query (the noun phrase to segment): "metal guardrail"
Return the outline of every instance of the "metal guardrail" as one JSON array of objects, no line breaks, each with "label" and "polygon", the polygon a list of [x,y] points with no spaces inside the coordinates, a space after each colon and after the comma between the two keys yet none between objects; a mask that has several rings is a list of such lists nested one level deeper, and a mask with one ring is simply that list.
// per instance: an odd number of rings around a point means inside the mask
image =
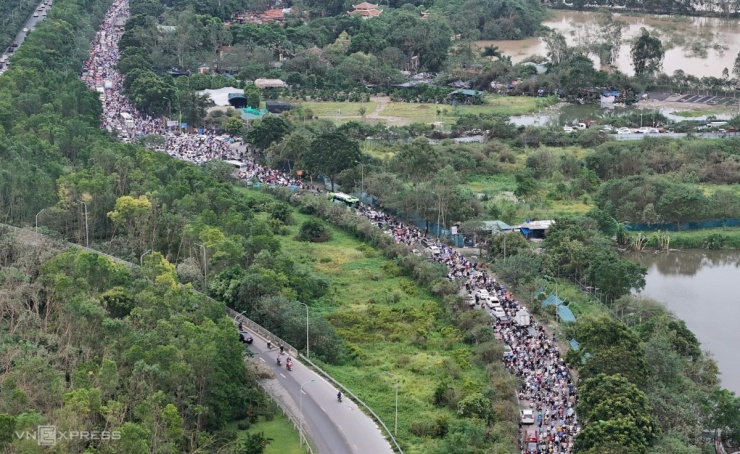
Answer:
[{"label": "metal guardrail", "polygon": [[[313,449],[308,441],[308,439],[302,429],[299,422],[295,419],[290,411],[289,411],[278,399],[274,398],[272,399],[281,410],[286,417],[293,423],[294,429],[298,431],[302,446],[305,441],[306,451],[307,453],[314,454]],[[268,389],[261,383],[257,381],[257,385],[262,389],[265,394],[270,395]]]},{"label": "metal guardrail", "polygon": [[379,416],[366,404],[362,400],[346,387],[335,379],[304,355],[300,353],[300,358],[327,379],[343,390],[345,394],[351,396],[354,400],[364,407],[373,418],[378,423],[384,428],[389,438],[393,443],[398,453],[404,454],[393,434]]},{"label": "metal guardrail", "polygon": [[[367,411],[385,430],[399,453],[404,454],[395,438],[385,424],[375,412],[357,396],[302,354],[295,348],[257,323],[240,313],[226,306],[226,313],[232,318],[241,322],[254,333],[276,345],[283,345],[290,356],[301,358],[327,379],[342,389],[348,395],[363,406]],[[124,264],[131,268],[137,268],[141,266],[94,249],[69,242],[56,240],[41,234],[14,226],[5,224],[0,224],[18,233],[34,236],[38,239],[45,238],[60,244],[64,244],[96,254],[106,256],[115,262]],[[288,417],[295,426],[297,424],[291,413],[273,396],[267,390],[261,383],[257,382],[259,386],[263,389]],[[307,452],[314,454],[307,437],[303,431],[298,427],[299,434],[306,440]],[[192,292],[200,295],[214,302],[219,302],[200,291],[191,288]]]},{"label": "metal guardrail", "polygon": [[[235,320],[241,322],[251,331],[276,346],[283,345],[288,354],[294,357],[298,357],[299,353],[297,349],[289,344],[260,325],[242,314],[226,306],[226,313]],[[199,292],[198,293],[209,299],[214,300],[208,296]]]}]

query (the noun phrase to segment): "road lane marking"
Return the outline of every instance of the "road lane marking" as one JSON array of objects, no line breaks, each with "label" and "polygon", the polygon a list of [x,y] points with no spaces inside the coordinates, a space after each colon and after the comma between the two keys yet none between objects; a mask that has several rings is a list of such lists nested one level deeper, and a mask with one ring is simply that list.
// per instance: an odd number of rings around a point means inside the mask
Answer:
[{"label": "road lane marking", "polygon": [[319,405],[319,406],[323,412],[324,411],[326,414],[326,411],[323,407]]},{"label": "road lane marking", "polygon": [[307,395],[305,391],[301,390],[301,393],[305,395]]},{"label": "road lane marking", "polygon": [[281,376],[284,378],[286,378],[285,375],[284,376],[281,372],[280,375]]},{"label": "road lane marking", "polygon": [[265,359],[260,357],[259,359],[263,362],[267,362],[264,360]]}]

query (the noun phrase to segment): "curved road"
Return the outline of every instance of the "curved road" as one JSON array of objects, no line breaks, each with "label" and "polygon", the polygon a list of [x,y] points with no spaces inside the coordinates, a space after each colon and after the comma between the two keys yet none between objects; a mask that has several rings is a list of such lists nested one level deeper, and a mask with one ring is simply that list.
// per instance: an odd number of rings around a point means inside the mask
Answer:
[{"label": "curved road", "polygon": [[[280,350],[273,345],[271,349],[267,348],[266,341],[248,329],[254,340],[249,349],[253,354],[253,361],[263,361],[272,371],[275,378],[259,380],[267,392],[274,398],[280,401],[283,405],[301,425],[315,449],[314,454],[391,454],[395,452],[377,424],[352,401],[344,396],[341,403],[336,400],[338,390],[320,375],[302,364],[294,357],[292,371],[287,371],[285,364],[287,353],[282,355],[282,366],[277,366],[276,360]],[[37,246],[39,238],[46,237],[32,231],[1,223],[0,226],[9,228],[27,243]],[[72,243],[67,244],[89,252],[104,255],[115,261],[131,267],[138,267],[138,265],[93,249]]]},{"label": "curved road", "polygon": [[296,420],[300,421],[303,414],[302,427],[318,453],[322,454],[329,453],[344,454],[349,453],[364,454],[368,453],[379,454],[393,453],[390,443],[385,439],[379,427],[351,400],[344,395],[341,404],[336,398],[338,390],[335,386],[294,358],[292,371],[288,371],[285,367],[286,354],[282,355],[282,365],[277,367],[276,360],[279,355],[279,349],[273,345],[271,349],[267,348],[266,341],[250,332],[255,340],[248,346],[254,355],[253,361],[261,361],[273,371],[275,378],[260,381],[272,396],[279,400],[293,413]]}]

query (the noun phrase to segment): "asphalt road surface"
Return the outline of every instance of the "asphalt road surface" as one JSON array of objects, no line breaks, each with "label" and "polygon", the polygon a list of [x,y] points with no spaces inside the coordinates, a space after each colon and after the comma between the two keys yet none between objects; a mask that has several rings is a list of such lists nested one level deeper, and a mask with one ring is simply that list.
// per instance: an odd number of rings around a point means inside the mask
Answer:
[{"label": "asphalt road surface", "polygon": [[[20,46],[31,31],[38,23],[46,18],[46,13],[51,9],[52,5],[46,6],[46,0],[44,0],[39,4],[31,15],[26,21],[17,35],[13,43],[18,43],[18,47],[15,47],[15,51]],[[6,59],[15,53],[10,51],[14,44],[11,42],[11,47],[7,48],[2,54]],[[6,62],[0,69],[2,71],[7,68],[8,63]],[[21,31],[28,28],[29,32]],[[39,17],[33,17],[35,13]]]},{"label": "asphalt road surface", "polygon": [[261,381],[268,391],[288,408],[298,421],[303,414],[303,428],[316,450],[317,454],[342,454],[351,453],[364,454],[368,453],[379,454],[393,453],[390,443],[386,440],[377,424],[353,402],[343,394],[341,404],[337,399],[338,389],[333,385],[294,358],[292,372],[285,368],[286,353],[281,356],[282,365],[278,366],[276,362],[280,350],[274,345],[268,350],[265,340],[251,333],[255,339],[249,347],[254,354],[254,360],[263,362],[272,369],[275,378]]}]

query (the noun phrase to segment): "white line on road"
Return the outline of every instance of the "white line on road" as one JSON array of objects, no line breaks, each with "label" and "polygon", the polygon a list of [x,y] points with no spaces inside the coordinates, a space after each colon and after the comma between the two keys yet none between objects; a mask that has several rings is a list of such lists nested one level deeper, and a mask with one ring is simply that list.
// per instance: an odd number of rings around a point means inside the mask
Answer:
[{"label": "white line on road", "polygon": [[305,391],[301,390],[301,393],[305,395],[307,395]]},{"label": "white line on road", "polygon": [[320,407],[322,410],[323,411],[326,413],[326,411],[321,405]]},{"label": "white line on road", "polygon": [[286,376],[281,373],[280,372],[280,376],[284,378],[286,378]]},{"label": "white line on road", "polygon": [[264,360],[265,359],[260,357],[259,359],[263,362],[267,362]]}]

